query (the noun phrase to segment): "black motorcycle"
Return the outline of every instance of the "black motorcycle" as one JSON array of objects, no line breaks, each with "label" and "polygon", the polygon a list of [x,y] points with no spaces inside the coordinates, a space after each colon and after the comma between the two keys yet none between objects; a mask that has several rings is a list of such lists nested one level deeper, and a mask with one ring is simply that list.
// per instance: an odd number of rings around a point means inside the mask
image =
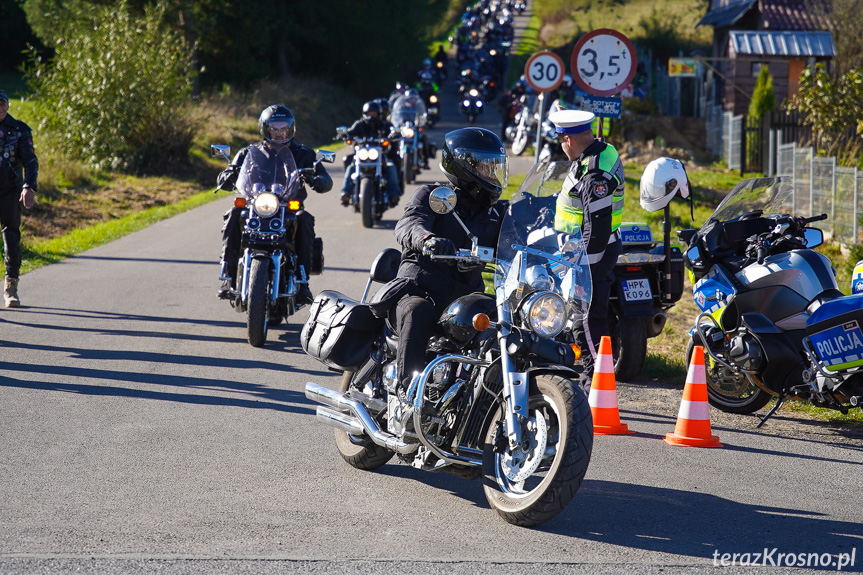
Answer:
[{"label": "black motorcycle", "polygon": [[[538,525],[556,515],[569,503],[585,475],[592,450],[592,417],[573,365],[577,357],[572,331],[586,316],[591,284],[581,237],[558,234],[541,222],[543,217],[529,197],[553,195],[572,166],[567,162],[558,172],[532,171],[522,184],[521,207],[512,209],[503,220],[497,251],[477,245],[454,256],[431,256],[470,266],[495,263],[495,296],[478,293],[459,298],[444,312],[427,350],[432,359],[421,373],[416,373],[404,397],[397,393],[396,349],[398,337],[384,319],[377,319],[365,301],[372,281],[386,283],[395,277],[400,258],[398,250],[387,249],[376,258],[361,302],[334,291],[320,293],[313,303],[300,339],[304,349],[331,369],[344,372],[338,390],[307,382],[305,396],[324,405],[317,407],[317,419],[335,428],[336,445],[343,459],[353,467],[372,471],[388,462],[395,455],[419,469],[448,472],[467,479],[483,478],[483,488],[490,506],[508,522],[524,526]],[[429,203],[434,211],[454,217],[455,193],[445,187],[434,190]]]},{"label": "black motorcycle", "polygon": [[361,214],[363,227],[370,228],[382,218],[383,213],[398,199],[390,195],[387,174],[387,154],[393,142],[388,138],[352,138],[348,135],[346,126],[339,126],[337,130],[337,140],[345,140],[348,145],[353,147],[353,154],[345,157],[346,165],[352,166],[349,177],[354,181],[353,193],[350,201],[355,211]]},{"label": "black motorcycle", "polygon": [[[313,177],[315,166],[321,162],[334,162],[334,152],[319,152],[319,158],[312,168],[298,169],[289,148],[284,146],[278,153],[267,155],[252,145],[242,165],[235,185],[236,193],[235,206],[245,208],[241,244],[243,252],[236,270],[225,270],[235,274],[238,284],[229,294],[229,301],[238,312],[246,313],[248,341],[253,347],[261,347],[266,343],[269,325],[279,325],[303,306],[295,301],[299,284],[307,284],[309,274],[320,274],[323,269],[323,241],[316,237],[313,246],[312,269],[306,270],[298,265],[294,241],[297,227],[297,212],[302,209],[302,202],[295,198],[301,186]],[[230,163],[230,146],[211,145],[213,156],[221,156]]]},{"label": "black motorcycle", "polygon": [[425,105],[422,98],[414,93],[409,93],[398,98],[393,104],[390,119],[394,126],[399,132],[399,155],[402,161],[402,170],[403,176],[402,189],[407,191],[407,186],[414,183],[426,160],[423,151],[423,133],[428,117]]}]

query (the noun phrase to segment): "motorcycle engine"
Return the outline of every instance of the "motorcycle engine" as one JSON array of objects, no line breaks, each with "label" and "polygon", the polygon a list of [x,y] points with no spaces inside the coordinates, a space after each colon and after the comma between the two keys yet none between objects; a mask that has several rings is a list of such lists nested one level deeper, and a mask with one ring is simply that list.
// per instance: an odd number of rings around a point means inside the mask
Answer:
[{"label": "motorcycle engine", "polygon": [[744,369],[749,370],[756,371],[760,370],[763,364],[763,352],[759,344],[755,338],[747,334],[741,334],[732,338],[729,347],[729,357],[734,363]]}]

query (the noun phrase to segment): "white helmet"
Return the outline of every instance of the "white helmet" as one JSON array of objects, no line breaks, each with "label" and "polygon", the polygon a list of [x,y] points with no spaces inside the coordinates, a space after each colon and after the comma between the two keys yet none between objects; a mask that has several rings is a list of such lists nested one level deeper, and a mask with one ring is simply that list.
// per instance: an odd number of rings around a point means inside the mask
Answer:
[{"label": "white helmet", "polygon": [[654,212],[664,208],[677,193],[684,199],[689,197],[691,189],[684,166],[680,161],[666,157],[651,161],[646,168],[640,180],[640,205],[647,211]]}]

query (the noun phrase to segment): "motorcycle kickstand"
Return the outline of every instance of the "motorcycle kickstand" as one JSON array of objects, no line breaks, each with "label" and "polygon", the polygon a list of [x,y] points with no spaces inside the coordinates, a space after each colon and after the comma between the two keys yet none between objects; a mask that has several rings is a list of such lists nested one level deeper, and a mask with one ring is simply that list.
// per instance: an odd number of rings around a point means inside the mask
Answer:
[{"label": "motorcycle kickstand", "polygon": [[756,429],[760,428],[784,403],[786,396],[784,392],[778,396],[774,405],[769,411],[769,412],[762,417],[759,418],[760,422],[756,425]]}]

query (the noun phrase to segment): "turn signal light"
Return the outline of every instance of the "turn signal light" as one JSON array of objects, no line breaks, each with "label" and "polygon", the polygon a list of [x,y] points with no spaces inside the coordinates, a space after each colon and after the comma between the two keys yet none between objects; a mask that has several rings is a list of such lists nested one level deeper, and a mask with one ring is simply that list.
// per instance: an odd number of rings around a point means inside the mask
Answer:
[{"label": "turn signal light", "polygon": [[576,360],[577,360],[581,359],[582,353],[581,349],[580,348],[577,344],[570,344],[570,346],[574,353],[575,359]]},{"label": "turn signal light", "polygon": [[353,143],[351,139],[349,139],[346,141],[347,145],[352,145]]},{"label": "turn signal light", "polygon": [[298,200],[290,200],[288,203],[288,209],[292,211],[299,211],[301,208],[301,202]]},{"label": "turn signal light", "polygon": [[489,328],[490,324],[490,318],[485,314],[479,313],[481,314],[476,314],[473,318],[473,325],[475,329],[481,332]]},{"label": "turn signal light", "polygon": [[388,140],[384,140],[382,143],[383,147],[387,147],[389,145],[389,141]]},{"label": "turn signal light", "polygon": [[234,206],[238,208],[242,208],[246,207],[247,203],[247,199],[243,197],[236,197],[234,201]]}]

